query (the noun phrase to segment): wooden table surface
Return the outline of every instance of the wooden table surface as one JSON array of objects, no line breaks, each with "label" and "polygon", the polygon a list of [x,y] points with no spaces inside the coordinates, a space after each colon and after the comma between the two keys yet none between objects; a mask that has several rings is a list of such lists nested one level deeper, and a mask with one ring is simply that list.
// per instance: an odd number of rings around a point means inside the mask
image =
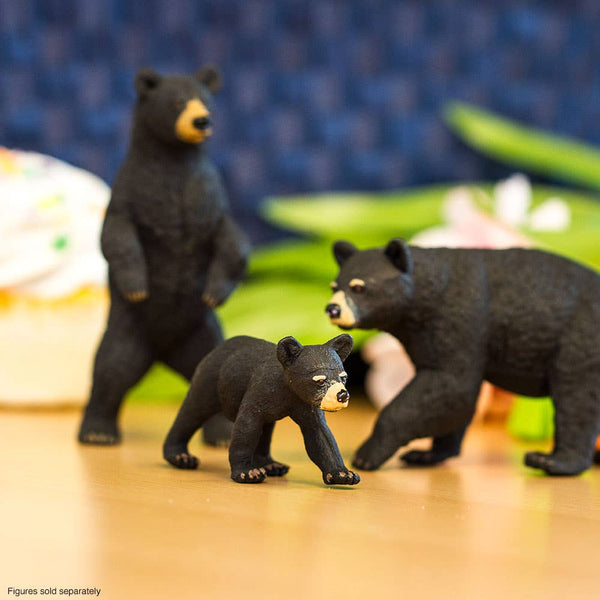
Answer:
[{"label": "wooden table surface", "polygon": [[[298,429],[287,419],[276,425],[273,456],[293,466],[287,476],[258,485],[237,485],[230,480],[226,450],[203,448],[195,438],[191,445],[203,461],[199,471],[178,471],[162,461],[160,449],[177,407],[128,405],[123,414],[125,441],[120,447],[82,447],[75,442],[79,411],[0,411],[1,513],[0,597],[14,598],[7,588],[58,588],[101,588],[100,599],[334,599],[338,598],[501,599],[600,599],[600,467],[577,478],[550,479],[522,467],[522,454],[528,447],[509,438],[501,427],[473,426],[466,439],[463,456],[434,469],[401,468],[395,457],[379,472],[362,474],[362,482],[354,488],[324,487],[319,470],[307,459]],[[355,401],[349,409],[328,418],[346,461],[369,431],[375,416],[370,408]]]}]

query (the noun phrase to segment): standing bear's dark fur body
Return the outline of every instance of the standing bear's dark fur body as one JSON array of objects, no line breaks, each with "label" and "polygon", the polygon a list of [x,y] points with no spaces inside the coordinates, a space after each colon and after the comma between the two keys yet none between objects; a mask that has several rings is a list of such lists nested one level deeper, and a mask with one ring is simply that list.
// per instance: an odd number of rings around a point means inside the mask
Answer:
[{"label": "standing bear's dark fur body", "polygon": [[392,240],[387,247],[360,251],[348,242],[336,242],[333,252],[341,269],[333,285],[334,295],[326,310],[332,322],[343,328],[377,329],[389,332],[403,343],[416,368],[416,376],[382,412],[369,439],[358,450],[353,465],[367,470],[376,469],[400,447],[417,438],[434,437],[431,451],[410,451],[401,458],[409,464],[431,465],[459,454],[464,432],[471,420],[483,379],[511,392],[536,397],[551,395],[555,410],[555,435],[552,453],[528,452],[524,463],[553,475],[575,475],[587,469],[593,461],[595,440],[600,432],[600,275],[562,257],[536,250],[423,249],[409,246],[402,240]]},{"label": "standing bear's dark fur body", "polygon": [[213,415],[221,410],[234,424],[229,453],[232,479],[239,483],[260,483],[267,476],[281,476],[286,474],[289,467],[274,460],[269,452],[275,421],[289,416],[300,426],[309,457],[322,470],[324,483],[354,485],[360,481],[359,476],[346,468],[340,455],[336,442],[326,423],[323,411],[336,411],[348,406],[349,395],[345,387],[346,377],[342,363],[351,352],[353,342],[351,336],[343,334],[322,345],[302,346],[292,337],[283,338],[277,345],[259,339],[243,336],[229,339],[204,358],[194,374],[188,394],[164,443],[163,453],[166,460],[178,468],[195,469],[198,465],[198,458],[188,453],[188,443],[193,434]]},{"label": "standing bear's dark fur body", "polygon": [[111,303],[107,326],[95,359],[92,391],[79,434],[81,443],[116,444],[120,438],[117,422],[118,411],[125,393],[145,374],[154,361],[162,361],[189,380],[199,361],[223,339],[213,308],[224,301],[244,275],[248,250],[244,236],[229,216],[226,195],[218,172],[206,153],[204,141],[212,132],[211,113],[212,95],[220,86],[220,77],[213,67],[204,67],[194,76],[161,76],[151,70],[139,71],[135,83],[138,97],[134,113],[130,147],[114,183],[101,237],[102,250],[108,262]]}]

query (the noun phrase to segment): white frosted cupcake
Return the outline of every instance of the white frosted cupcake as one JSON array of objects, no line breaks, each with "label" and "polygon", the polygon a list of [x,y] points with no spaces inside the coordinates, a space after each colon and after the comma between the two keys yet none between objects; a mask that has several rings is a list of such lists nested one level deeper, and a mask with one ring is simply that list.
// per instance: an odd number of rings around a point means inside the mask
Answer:
[{"label": "white frosted cupcake", "polygon": [[81,404],[86,400],[90,388],[93,358],[104,328],[108,303],[106,264],[100,252],[99,239],[104,214],[110,195],[110,188],[98,177],[53,158],[35,153],[0,148],[0,403],[15,405]]}]

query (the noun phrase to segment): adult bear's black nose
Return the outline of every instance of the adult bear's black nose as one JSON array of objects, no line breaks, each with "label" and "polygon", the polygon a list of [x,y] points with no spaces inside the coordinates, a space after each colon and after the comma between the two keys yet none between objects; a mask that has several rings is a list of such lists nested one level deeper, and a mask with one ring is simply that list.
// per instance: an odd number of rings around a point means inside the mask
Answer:
[{"label": "adult bear's black nose", "polygon": [[339,318],[341,314],[341,308],[338,304],[333,303],[329,304],[328,304],[325,310],[326,314],[331,318]]},{"label": "adult bear's black nose", "polygon": [[211,119],[208,117],[198,117],[193,120],[193,124],[195,128],[202,131],[208,129],[211,125]]},{"label": "adult bear's black nose", "polygon": [[344,403],[349,400],[350,396],[347,390],[343,389],[338,392],[336,396],[337,396],[338,403],[339,402]]}]

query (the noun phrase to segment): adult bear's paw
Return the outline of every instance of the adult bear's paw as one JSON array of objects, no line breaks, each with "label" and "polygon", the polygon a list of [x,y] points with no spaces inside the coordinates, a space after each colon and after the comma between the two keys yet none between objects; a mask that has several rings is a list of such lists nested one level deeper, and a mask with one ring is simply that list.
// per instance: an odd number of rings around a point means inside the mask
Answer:
[{"label": "adult bear's paw", "polygon": [[438,464],[457,454],[442,452],[436,452],[432,450],[427,451],[415,450],[411,450],[400,456],[400,460],[409,465],[420,466],[433,466]]}]

